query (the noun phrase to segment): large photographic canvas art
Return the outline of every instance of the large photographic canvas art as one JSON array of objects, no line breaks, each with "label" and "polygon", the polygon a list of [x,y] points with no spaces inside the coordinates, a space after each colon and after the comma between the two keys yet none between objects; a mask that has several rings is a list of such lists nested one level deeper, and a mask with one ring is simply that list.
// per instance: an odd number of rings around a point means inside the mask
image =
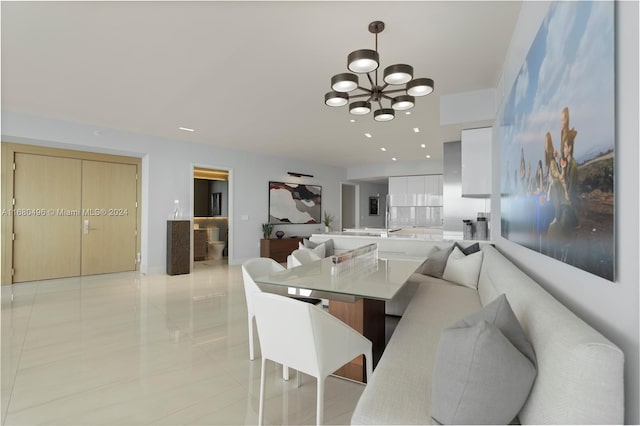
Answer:
[{"label": "large photographic canvas art", "polygon": [[553,2],[538,32],[515,81],[497,125],[497,132],[501,141],[501,232],[503,237],[563,262],[610,280],[614,279],[614,151],[615,146],[614,41],[614,2],[579,2]]},{"label": "large photographic canvas art", "polygon": [[321,186],[278,182],[269,182],[269,223],[276,224],[318,224],[321,220]]}]

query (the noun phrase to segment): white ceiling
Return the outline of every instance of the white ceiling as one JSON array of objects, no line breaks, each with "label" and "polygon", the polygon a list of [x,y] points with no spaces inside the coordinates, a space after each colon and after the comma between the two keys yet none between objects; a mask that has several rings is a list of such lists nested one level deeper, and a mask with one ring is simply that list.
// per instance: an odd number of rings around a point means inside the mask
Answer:
[{"label": "white ceiling", "polygon": [[[495,87],[520,7],[520,2],[453,2],[292,2],[2,2],[2,110],[30,113],[95,125],[96,129],[112,128],[175,139],[295,158],[343,167],[368,164],[424,159],[426,153],[441,159],[443,142],[459,139],[461,125],[440,127],[438,96]],[[380,69],[395,63],[412,64],[415,76],[435,79],[435,93],[418,99],[411,115],[397,115],[393,122],[377,123],[370,116],[352,117],[346,108],[330,108],[323,104],[331,76],[346,71],[346,56],[355,49],[374,48],[374,36],[367,31],[369,22],[382,19],[387,26],[379,36]],[[178,130],[180,126],[196,129],[193,133]],[[364,138],[365,131],[374,137]]]}]

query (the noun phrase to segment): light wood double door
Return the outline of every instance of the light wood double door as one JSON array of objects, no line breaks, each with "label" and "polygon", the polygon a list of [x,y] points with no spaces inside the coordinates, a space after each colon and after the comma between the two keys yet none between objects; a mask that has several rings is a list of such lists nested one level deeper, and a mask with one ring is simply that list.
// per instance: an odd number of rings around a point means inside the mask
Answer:
[{"label": "light wood double door", "polygon": [[13,282],[17,282],[136,270],[137,265],[137,165],[23,153],[15,153],[13,227]]}]

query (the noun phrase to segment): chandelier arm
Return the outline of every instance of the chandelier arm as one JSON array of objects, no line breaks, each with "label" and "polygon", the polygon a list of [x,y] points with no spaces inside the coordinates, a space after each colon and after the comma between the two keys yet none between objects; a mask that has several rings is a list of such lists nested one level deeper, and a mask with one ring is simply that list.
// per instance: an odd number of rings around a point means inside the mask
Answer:
[{"label": "chandelier arm", "polygon": [[368,93],[368,94],[372,94],[373,92],[374,91],[365,87],[359,86],[355,89],[359,89],[364,91]]},{"label": "chandelier arm", "polygon": [[405,92],[406,90],[406,88],[404,88],[400,89],[388,90],[387,91],[382,94],[389,94],[401,92]]},{"label": "chandelier arm", "polygon": [[377,101],[379,105],[380,109],[384,109],[383,105],[382,104],[380,96],[377,100]]},{"label": "chandelier arm", "polygon": [[368,97],[367,101],[370,101],[373,95],[370,93],[360,93],[362,94],[350,95],[349,98],[352,99],[360,98],[364,97]]},{"label": "chandelier arm", "polygon": [[385,94],[381,94],[381,98],[382,97],[388,100],[393,101],[393,98]]},{"label": "chandelier arm", "polygon": [[372,88],[377,86],[376,85],[372,79],[370,73],[367,73],[367,76],[372,87]]}]

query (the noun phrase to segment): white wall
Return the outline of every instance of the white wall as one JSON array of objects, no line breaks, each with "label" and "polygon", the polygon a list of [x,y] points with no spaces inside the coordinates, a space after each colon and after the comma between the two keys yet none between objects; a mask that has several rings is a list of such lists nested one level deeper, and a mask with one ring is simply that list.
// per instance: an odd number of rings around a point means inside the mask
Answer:
[{"label": "white wall", "polygon": [[442,174],[443,170],[442,156],[440,151],[439,156],[433,155],[433,159],[429,159],[410,161],[403,161],[388,163],[371,164],[367,165],[352,167],[347,170],[347,178],[350,180],[355,180],[382,177]]},{"label": "white wall", "polygon": [[[2,112],[2,141],[33,144],[71,149],[143,157],[142,217],[141,232],[142,258],[141,271],[164,273],[166,258],[166,221],[173,209],[173,200],[179,199],[185,213],[192,217],[193,165],[205,165],[213,168],[230,169],[230,192],[234,194],[229,207],[231,245],[229,254],[230,262],[237,263],[259,255],[259,240],[262,236],[261,223],[268,221],[268,180],[322,185],[322,208],[335,214],[339,212],[341,188],[341,181],[345,180],[346,171],[342,169],[295,160],[296,170],[316,176],[312,178],[297,178],[286,175],[294,160],[276,157],[267,157],[251,153],[217,148],[211,146],[129,133],[112,129],[100,129],[99,135],[94,134],[98,127],[23,114]],[[323,229],[320,225],[279,225],[288,235],[310,235]]]},{"label": "white wall", "polygon": [[[616,226],[616,282],[611,282],[559,262],[504,239],[500,235],[500,219],[498,214],[493,215],[492,226],[497,247],[575,313],[620,347],[625,352],[625,423],[636,424],[640,423],[639,406],[639,285],[639,183],[638,164],[640,159],[638,147],[639,90],[638,79],[639,48],[638,43],[638,2],[616,2],[616,140],[615,166],[616,196],[615,216]],[[549,6],[547,2],[524,2],[504,66],[502,78],[497,89],[505,88],[501,95],[505,97],[516,76]],[[500,175],[500,153],[498,142],[494,140],[494,168],[492,210],[499,213]]]}]

